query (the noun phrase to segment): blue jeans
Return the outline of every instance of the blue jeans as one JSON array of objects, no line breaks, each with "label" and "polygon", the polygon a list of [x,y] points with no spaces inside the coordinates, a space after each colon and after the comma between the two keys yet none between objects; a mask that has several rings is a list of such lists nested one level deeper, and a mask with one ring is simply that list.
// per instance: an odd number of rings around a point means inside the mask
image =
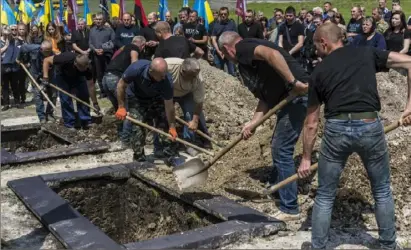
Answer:
[{"label": "blue jeans", "polygon": [[[44,97],[38,88],[34,88],[34,95],[36,110],[36,112],[38,116],[40,121],[45,120],[46,120],[48,115],[53,116],[54,110],[52,106],[47,102],[47,104],[46,109],[44,103],[45,98]],[[47,87],[43,90],[45,93],[53,103],[55,106],[56,102],[56,92],[51,86]]]},{"label": "blue jeans", "polygon": [[224,66],[227,65],[227,69],[229,74],[233,76],[236,76],[235,71],[234,64],[228,60],[226,59],[221,59],[215,50],[214,51],[213,55],[214,57],[214,62],[216,67],[224,71]]},{"label": "blue jeans", "polygon": [[[293,158],[294,150],[302,129],[306,114],[307,102],[307,97],[303,96],[295,99],[277,113],[277,120],[275,130],[273,134],[271,147],[272,149],[272,154],[273,164],[277,171],[277,176],[276,183],[282,181],[296,173],[295,164]],[[296,182],[292,182],[279,190],[280,203],[279,210],[285,213],[292,214],[299,214],[298,200],[297,197],[298,191]]]},{"label": "blue jeans", "polygon": [[[84,76],[70,77],[64,76],[57,74],[56,79],[57,85],[64,90],[75,95],[81,100],[89,104],[89,94],[86,79]],[[76,117],[75,115],[72,98],[61,92],[59,92],[60,99],[64,124],[66,127],[71,128],[75,126]],[[88,125],[91,121],[90,111],[89,107],[77,102],[77,109],[80,121],[82,126]]]},{"label": "blue jeans", "polygon": [[[192,93],[190,93],[182,97],[175,97],[173,100],[179,104],[183,112],[185,121],[190,122],[192,119],[194,111],[195,105],[195,104]],[[183,138],[188,141],[193,142],[191,143],[201,142],[200,138],[197,138],[195,132],[191,130],[189,130],[187,126],[184,126],[183,133]],[[201,112],[200,115],[199,124],[198,129],[202,132],[208,135],[209,135],[206,125],[205,117],[203,112]],[[199,145],[202,146],[202,143]]]},{"label": "blue jeans", "polygon": [[357,153],[360,157],[364,165],[371,183],[371,187],[375,203],[375,212],[377,223],[379,227],[379,240],[382,247],[389,248],[395,248],[396,233],[393,197],[390,188],[390,177],[389,156],[383,128],[379,118],[372,122],[365,122],[361,120],[346,121],[342,120],[328,119],[325,125],[324,134],[322,141],[320,153],[318,173],[318,181],[319,185],[312,214],[312,244],[313,248],[325,248],[329,233],[333,205],[338,187],[340,178],[348,157],[353,153]]}]

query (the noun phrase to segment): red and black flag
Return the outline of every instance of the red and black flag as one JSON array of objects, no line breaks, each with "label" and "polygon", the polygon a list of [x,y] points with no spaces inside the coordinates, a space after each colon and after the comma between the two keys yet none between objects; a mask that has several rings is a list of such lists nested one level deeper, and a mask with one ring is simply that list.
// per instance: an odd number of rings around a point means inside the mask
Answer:
[{"label": "red and black flag", "polygon": [[148,23],[145,12],[144,11],[143,4],[142,6],[141,0],[135,0],[135,3],[134,14],[137,22],[138,19],[140,22],[140,26],[143,27],[147,26],[148,24]]}]

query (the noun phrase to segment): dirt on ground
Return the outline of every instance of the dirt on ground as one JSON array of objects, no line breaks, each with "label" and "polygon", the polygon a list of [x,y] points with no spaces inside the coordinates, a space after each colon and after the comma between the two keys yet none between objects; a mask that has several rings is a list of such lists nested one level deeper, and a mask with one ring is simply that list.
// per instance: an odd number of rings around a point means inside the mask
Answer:
[{"label": "dirt on ground", "polygon": [[210,216],[191,206],[187,205],[164,193],[151,188],[134,178],[120,180],[91,180],[66,183],[55,192],[70,202],[73,207],[86,217],[114,240],[121,244],[142,241],[185,231],[210,225],[221,221],[214,217]]},{"label": "dirt on ground", "polygon": [[30,135],[26,140],[22,141],[17,141],[5,142],[3,145],[7,151],[15,153],[29,152],[47,149],[52,149],[56,147],[61,146],[61,144],[56,138],[49,134],[43,132],[43,131],[39,130],[37,134]]}]

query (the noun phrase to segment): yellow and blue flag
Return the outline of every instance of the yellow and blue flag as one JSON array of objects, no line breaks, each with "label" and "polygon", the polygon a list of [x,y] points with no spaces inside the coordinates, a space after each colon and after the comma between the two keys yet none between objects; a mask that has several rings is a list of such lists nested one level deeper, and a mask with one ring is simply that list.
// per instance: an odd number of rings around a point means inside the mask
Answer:
[{"label": "yellow and blue flag", "polygon": [[43,5],[44,11],[45,16],[43,24],[46,25],[50,22],[54,22],[54,11],[53,4],[51,0],[45,0]]},{"label": "yellow and blue flag", "polygon": [[188,0],[183,0],[183,7],[189,7],[188,2]]},{"label": "yellow and blue flag", "polygon": [[159,0],[159,4],[158,15],[159,20],[164,21],[165,21],[165,16],[167,11],[168,13],[168,0]]},{"label": "yellow and blue flag", "polygon": [[88,0],[84,0],[83,4],[84,12],[84,19],[86,20],[86,24],[89,26],[93,25],[92,24],[92,14],[90,12],[88,4]]},{"label": "yellow and blue flag", "polygon": [[193,7],[193,10],[195,10],[198,12],[198,16],[204,18],[204,24],[206,29],[208,30],[208,27],[210,23],[214,20],[211,8],[207,0],[195,0]]},{"label": "yellow and blue flag", "polygon": [[18,9],[21,14],[21,21],[25,24],[29,24],[34,16],[34,12],[36,11],[36,9],[33,2],[30,0],[21,0],[19,5]]},{"label": "yellow and blue flag", "polygon": [[117,4],[116,0],[110,0],[111,6],[111,17],[119,17],[120,15],[120,8],[119,4]]},{"label": "yellow and blue flag", "polygon": [[15,24],[17,23],[16,18],[10,6],[6,0],[1,0],[1,4],[0,8],[1,14],[1,23],[3,24],[10,25]]}]

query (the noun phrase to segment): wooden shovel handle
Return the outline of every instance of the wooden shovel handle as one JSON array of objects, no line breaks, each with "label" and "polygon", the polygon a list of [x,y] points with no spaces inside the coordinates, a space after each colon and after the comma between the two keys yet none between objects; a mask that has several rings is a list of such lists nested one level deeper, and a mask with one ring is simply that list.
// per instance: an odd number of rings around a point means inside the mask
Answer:
[{"label": "wooden shovel handle", "polygon": [[[298,174],[294,174],[286,179],[274,185],[268,189],[267,189],[262,193],[265,195],[267,195],[273,193],[287,185],[293,182],[298,180],[299,178]],[[384,127],[384,133],[386,133],[390,132],[395,129],[399,127],[399,123],[398,121]],[[318,167],[318,163],[316,163],[312,165],[311,164],[310,169],[311,171],[315,171]]]},{"label": "wooden shovel handle", "polygon": [[[129,116],[126,116],[126,119],[135,124],[145,128],[162,135],[167,137],[171,139],[172,137],[171,135],[161,130],[144,123],[137,120]],[[215,154],[202,148],[183,140],[179,138],[176,138],[176,141],[181,143],[185,145],[193,148],[199,151],[212,156]]]},{"label": "wooden shovel handle", "polygon": [[49,99],[48,95],[44,92],[40,86],[31,74],[27,69],[23,63],[19,62],[20,65],[28,76],[34,85],[36,86],[47,101],[53,108],[54,110],[58,110],[57,109],[53,102]]},{"label": "wooden shovel handle", "polygon": [[[219,147],[221,147],[221,144],[219,143],[215,140],[206,134],[199,130],[195,130],[196,133],[205,139],[206,139]],[[188,127],[190,125],[187,122],[180,118],[180,117],[177,116],[175,117],[177,121],[184,125]]]}]

